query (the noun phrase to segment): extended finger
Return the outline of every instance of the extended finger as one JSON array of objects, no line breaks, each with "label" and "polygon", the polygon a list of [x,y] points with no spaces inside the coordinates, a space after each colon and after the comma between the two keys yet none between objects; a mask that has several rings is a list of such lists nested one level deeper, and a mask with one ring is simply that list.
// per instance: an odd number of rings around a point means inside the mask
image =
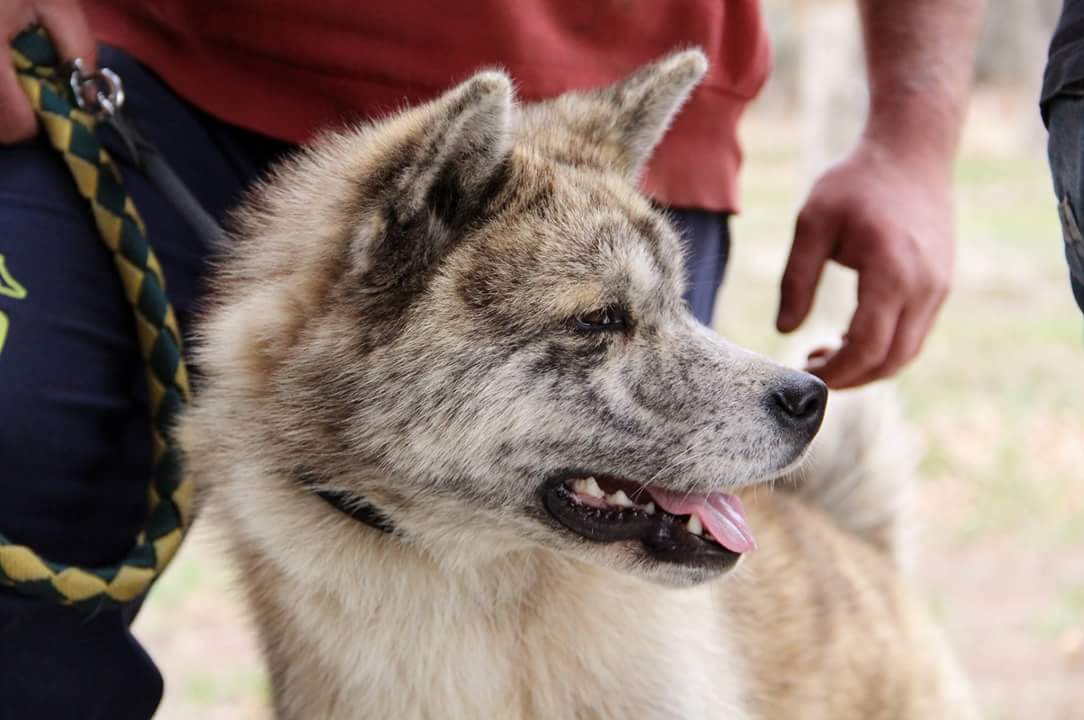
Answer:
[{"label": "extended finger", "polygon": [[780,332],[791,332],[802,323],[810,311],[821,274],[826,263],[831,256],[838,230],[838,220],[833,213],[813,210],[807,207],[800,214],[796,224],[794,240],[781,283],[780,304],[777,317],[777,327]]}]

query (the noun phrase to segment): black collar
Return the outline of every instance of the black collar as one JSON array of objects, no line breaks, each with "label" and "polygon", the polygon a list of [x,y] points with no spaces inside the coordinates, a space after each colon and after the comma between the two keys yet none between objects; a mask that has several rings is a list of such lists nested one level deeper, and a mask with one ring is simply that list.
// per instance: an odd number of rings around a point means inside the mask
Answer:
[{"label": "black collar", "polygon": [[299,475],[300,482],[336,510],[358,521],[390,535],[396,531],[396,527],[387,515],[366,501],[364,497],[336,490],[318,489],[315,477],[310,472],[302,471]]}]

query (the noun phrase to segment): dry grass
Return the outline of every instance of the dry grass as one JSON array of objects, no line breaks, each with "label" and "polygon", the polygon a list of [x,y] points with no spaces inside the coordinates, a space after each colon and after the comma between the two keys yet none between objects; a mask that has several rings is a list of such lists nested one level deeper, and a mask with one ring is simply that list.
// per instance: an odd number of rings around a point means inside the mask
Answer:
[{"label": "dry grass", "polygon": [[[918,515],[922,525],[919,581],[956,644],[991,718],[1080,719],[1084,705],[1084,363],[1081,321],[1068,292],[1056,218],[1043,158],[1038,150],[1026,154],[996,140],[1000,117],[995,103],[977,104],[958,174],[960,248],[956,288],[921,359],[901,377],[902,396],[925,446],[924,478]],[[266,681],[259,667],[251,634],[225,576],[221,553],[198,532],[150,599],[135,629],[162,668],[168,685],[160,718],[266,718]],[[772,330],[778,283],[801,190],[794,127],[772,122],[766,115],[747,121],[746,212],[735,224],[733,261],[720,308],[725,331],[744,344],[766,351],[780,350],[783,342]]]}]

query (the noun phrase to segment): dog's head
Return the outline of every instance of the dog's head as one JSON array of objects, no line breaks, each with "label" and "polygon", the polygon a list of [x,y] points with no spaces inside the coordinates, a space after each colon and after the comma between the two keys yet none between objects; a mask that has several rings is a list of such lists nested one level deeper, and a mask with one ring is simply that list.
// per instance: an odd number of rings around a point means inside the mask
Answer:
[{"label": "dog's head", "polygon": [[731,345],[693,319],[683,301],[682,245],[666,216],[636,191],[638,175],[677,110],[705,72],[705,57],[696,50],[671,55],[608,89],[568,94],[546,103],[517,106],[511,81],[499,71],[482,72],[438,99],[359,130],[323,138],[257,192],[241,220],[243,242],[220,285],[224,299],[208,328],[208,395],[230,386],[230,406],[277,449],[274,464],[341,492],[365,498],[402,530],[402,537],[451,562],[529,544],[679,585],[717,576],[753,545],[734,491],[779,475],[799,460],[819,427],[827,393],[822,383]]}]

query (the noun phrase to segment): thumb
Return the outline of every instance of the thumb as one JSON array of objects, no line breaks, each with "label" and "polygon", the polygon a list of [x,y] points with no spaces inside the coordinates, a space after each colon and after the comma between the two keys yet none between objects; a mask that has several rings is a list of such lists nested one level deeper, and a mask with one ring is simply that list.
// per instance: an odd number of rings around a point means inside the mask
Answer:
[{"label": "thumb", "polygon": [[795,236],[781,283],[780,304],[776,324],[779,332],[791,332],[804,321],[812,305],[817,285],[825,264],[832,254],[838,229],[838,219],[830,212],[813,210],[807,205],[799,214],[795,230]]}]

